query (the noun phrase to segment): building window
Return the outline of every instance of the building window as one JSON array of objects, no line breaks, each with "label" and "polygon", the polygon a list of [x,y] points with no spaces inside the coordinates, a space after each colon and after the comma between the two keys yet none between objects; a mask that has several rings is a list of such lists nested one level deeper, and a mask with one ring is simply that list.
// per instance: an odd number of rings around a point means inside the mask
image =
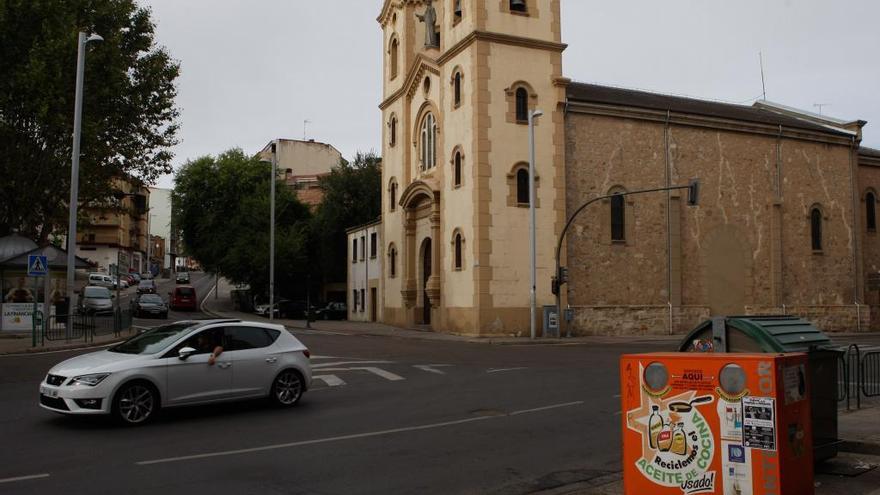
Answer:
[{"label": "building window", "polygon": [[396,180],[392,178],[389,187],[389,207],[390,211],[395,211],[397,202],[397,185]]},{"label": "building window", "polygon": [[463,269],[463,264],[462,247],[463,241],[461,233],[456,233],[454,239],[454,269],[459,271]]},{"label": "building window", "polygon": [[810,215],[811,235],[811,243],[813,251],[822,251],[822,213],[818,207],[814,207],[811,211]]},{"label": "building window", "polygon": [[517,88],[515,93],[516,107],[516,120],[519,122],[528,122],[528,91],[522,87]]},{"label": "building window", "polygon": [[526,0],[509,0],[509,8],[511,12],[516,12],[527,13],[528,9],[527,8]]},{"label": "building window", "polygon": [[521,205],[529,205],[529,174],[528,170],[524,168],[520,168],[516,173],[516,191],[517,203]]},{"label": "building window", "polygon": [[876,198],[874,192],[868,192],[865,197],[866,211],[867,231],[876,231]]},{"label": "building window", "polygon": [[365,289],[360,289],[360,298],[361,302],[360,311],[364,312],[366,308]]},{"label": "building window", "polygon": [[366,237],[361,235],[360,240],[360,260],[364,260],[366,256]]},{"label": "building window", "polygon": [[461,81],[462,77],[461,72],[456,72],[453,79],[453,97],[454,107],[459,107],[461,103]]},{"label": "building window", "polygon": [[389,278],[396,278],[396,269],[397,253],[396,248],[393,244],[389,246]]},{"label": "building window", "polygon": [[461,0],[453,0],[453,5],[454,23],[456,23],[460,21],[462,17],[462,9]]},{"label": "building window", "polygon": [[398,73],[398,47],[399,43],[396,37],[394,37],[391,42],[390,51],[390,75],[391,79],[396,78]]},{"label": "building window", "polygon": [[611,241],[621,242],[625,241],[625,206],[624,195],[617,193],[610,199],[611,211]]},{"label": "building window", "polygon": [[424,118],[421,129],[421,169],[424,171],[435,167],[436,161],[436,124],[435,119],[432,113],[428,113]]},{"label": "building window", "polygon": [[370,234],[370,258],[376,258],[377,254],[377,232],[376,234],[375,232]]},{"label": "building window", "polygon": [[462,156],[460,151],[456,151],[454,156],[453,165],[453,187],[460,187],[462,178]]},{"label": "building window", "polygon": [[352,239],[352,253],[351,258],[353,263],[357,262],[357,238],[353,238],[355,239]]},{"label": "building window", "polygon": [[391,147],[395,147],[397,140],[397,120],[396,116],[392,116],[389,123],[390,131],[390,141],[389,143]]},{"label": "building window", "polygon": [[357,312],[358,310],[358,293],[357,289],[353,289],[352,293],[353,297],[352,299],[353,301],[353,305],[352,303],[353,308],[353,312]]}]

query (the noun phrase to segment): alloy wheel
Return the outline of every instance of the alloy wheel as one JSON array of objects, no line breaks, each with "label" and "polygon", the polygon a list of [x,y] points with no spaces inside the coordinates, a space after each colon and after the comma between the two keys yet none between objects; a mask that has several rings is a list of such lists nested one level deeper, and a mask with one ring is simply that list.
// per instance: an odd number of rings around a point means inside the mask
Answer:
[{"label": "alloy wheel", "polygon": [[276,379],[274,389],[275,398],[278,403],[284,406],[289,406],[295,404],[301,397],[303,388],[300,376],[294,371],[289,370],[281,373]]},{"label": "alloy wheel", "polygon": [[149,388],[143,385],[135,384],[126,388],[122,391],[118,401],[118,413],[120,418],[124,421],[131,424],[136,424],[143,423],[151,417],[156,407],[155,400],[155,396]]}]

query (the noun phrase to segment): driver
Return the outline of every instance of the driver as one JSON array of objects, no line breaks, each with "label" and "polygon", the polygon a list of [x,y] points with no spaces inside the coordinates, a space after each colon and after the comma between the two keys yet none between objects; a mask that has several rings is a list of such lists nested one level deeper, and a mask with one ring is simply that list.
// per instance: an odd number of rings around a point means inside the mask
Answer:
[{"label": "driver", "polygon": [[195,347],[199,353],[210,353],[208,360],[208,365],[214,365],[217,359],[223,351],[223,347],[222,346],[217,338],[216,332],[209,330],[200,333],[197,337],[197,339]]}]

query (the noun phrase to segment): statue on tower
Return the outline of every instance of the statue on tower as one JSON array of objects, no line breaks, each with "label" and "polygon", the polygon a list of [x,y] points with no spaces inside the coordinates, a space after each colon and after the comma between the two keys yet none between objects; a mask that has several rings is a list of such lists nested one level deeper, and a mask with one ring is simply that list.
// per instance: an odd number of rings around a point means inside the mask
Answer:
[{"label": "statue on tower", "polygon": [[428,47],[439,48],[439,38],[436,29],[437,14],[432,4],[432,0],[427,0],[427,5],[424,15],[416,14],[416,16],[420,21],[425,23],[425,46]]}]

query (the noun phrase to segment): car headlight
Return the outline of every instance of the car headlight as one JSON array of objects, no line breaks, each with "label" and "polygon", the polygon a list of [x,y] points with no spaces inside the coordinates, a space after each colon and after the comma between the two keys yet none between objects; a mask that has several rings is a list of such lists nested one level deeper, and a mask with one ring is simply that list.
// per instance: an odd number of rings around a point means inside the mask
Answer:
[{"label": "car headlight", "polygon": [[78,385],[95,386],[104,380],[111,373],[98,373],[94,374],[89,374],[77,376],[73,377],[67,385]]}]

